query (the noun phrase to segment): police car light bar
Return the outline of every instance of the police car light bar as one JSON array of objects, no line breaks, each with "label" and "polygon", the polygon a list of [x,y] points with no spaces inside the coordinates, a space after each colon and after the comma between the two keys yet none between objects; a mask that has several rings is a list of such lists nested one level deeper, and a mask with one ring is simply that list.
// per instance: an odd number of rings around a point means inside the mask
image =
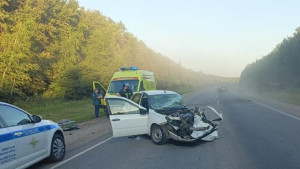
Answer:
[{"label": "police car light bar", "polygon": [[138,70],[138,68],[136,67],[130,67],[128,68],[123,67],[119,68],[123,71],[126,70]]}]

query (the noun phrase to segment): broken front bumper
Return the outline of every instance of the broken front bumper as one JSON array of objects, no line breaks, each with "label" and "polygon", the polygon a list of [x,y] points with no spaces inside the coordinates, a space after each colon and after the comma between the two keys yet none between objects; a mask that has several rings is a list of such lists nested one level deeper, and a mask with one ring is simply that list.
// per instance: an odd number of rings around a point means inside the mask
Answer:
[{"label": "broken front bumper", "polygon": [[186,142],[193,142],[198,140],[211,141],[219,137],[217,131],[219,123],[223,118],[221,113],[217,112],[214,108],[210,107],[205,107],[202,112],[183,111],[175,112],[166,117],[168,123],[166,124],[169,126],[167,130],[168,137],[174,140]]}]

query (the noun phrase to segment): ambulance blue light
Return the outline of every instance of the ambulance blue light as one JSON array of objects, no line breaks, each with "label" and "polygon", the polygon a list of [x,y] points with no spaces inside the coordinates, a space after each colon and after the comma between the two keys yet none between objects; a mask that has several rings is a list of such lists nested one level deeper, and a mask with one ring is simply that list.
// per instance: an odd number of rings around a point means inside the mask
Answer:
[{"label": "ambulance blue light", "polygon": [[132,71],[137,70],[139,69],[136,67],[130,67],[128,68],[124,67],[119,68],[123,71],[128,70],[134,70]]},{"label": "ambulance blue light", "polygon": [[138,68],[136,67],[130,67],[130,70],[138,70]]}]

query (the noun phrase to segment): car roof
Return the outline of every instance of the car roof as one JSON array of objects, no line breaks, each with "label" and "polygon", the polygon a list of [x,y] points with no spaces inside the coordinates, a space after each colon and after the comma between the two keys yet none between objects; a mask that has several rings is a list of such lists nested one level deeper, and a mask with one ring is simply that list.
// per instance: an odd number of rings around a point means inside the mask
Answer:
[{"label": "car roof", "polygon": [[20,110],[21,111],[22,111],[30,115],[31,115],[31,114],[24,110],[14,105],[8,103],[2,102],[0,102],[0,105],[9,106]]},{"label": "car roof", "polygon": [[0,102],[0,105],[6,105],[8,106],[17,107],[13,105],[8,103],[2,102]]},{"label": "car roof", "polygon": [[147,91],[143,91],[138,93],[146,93],[148,95],[153,95],[168,94],[179,94],[177,93],[172,91],[164,90],[151,90]]}]

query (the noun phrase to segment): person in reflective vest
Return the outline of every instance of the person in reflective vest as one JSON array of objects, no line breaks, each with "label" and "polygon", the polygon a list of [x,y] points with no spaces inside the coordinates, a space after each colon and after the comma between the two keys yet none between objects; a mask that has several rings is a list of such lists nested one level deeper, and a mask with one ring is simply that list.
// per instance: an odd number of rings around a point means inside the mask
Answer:
[{"label": "person in reflective vest", "polygon": [[131,89],[130,88],[129,83],[125,82],[127,83],[123,83],[123,87],[121,91],[119,93],[120,96],[123,97],[130,99],[132,97],[133,93]]}]

